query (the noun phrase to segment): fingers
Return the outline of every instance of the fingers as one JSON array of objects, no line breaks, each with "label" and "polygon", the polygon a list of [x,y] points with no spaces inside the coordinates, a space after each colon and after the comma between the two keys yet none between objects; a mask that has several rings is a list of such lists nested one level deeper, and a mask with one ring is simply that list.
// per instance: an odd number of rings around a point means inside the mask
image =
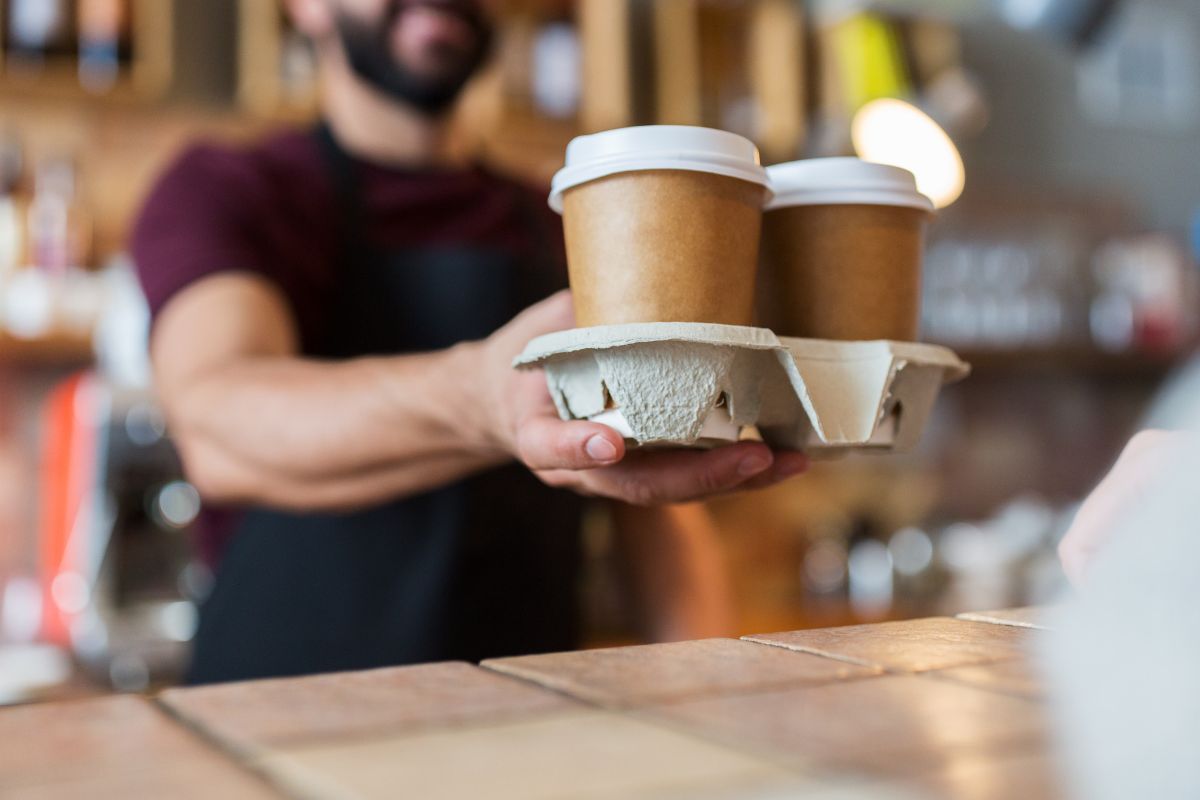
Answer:
[{"label": "fingers", "polygon": [[581,421],[564,422],[549,414],[531,416],[519,425],[516,440],[517,455],[531,470],[586,470],[616,464],[625,456],[625,446],[622,436],[603,424]]},{"label": "fingers", "polygon": [[570,290],[563,290],[525,309],[505,326],[506,330],[513,335],[515,339],[525,343],[541,335],[574,327],[575,322]]},{"label": "fingers", "polygon": [[537,469],[539,477],[549,485],[590,496],[600,496],[640,506],[685,502],[733,491],[762,489],[807,471],[810,463],[807,455],[794,451],[779,451],[773,454],[764,444],[744,443],[709,451],[683,450],[641,451],[627,454],[622,462],[602,468],[548,467]]},{"label": "fingers", "polygon": [[806,454],[796,451],[775,451],[774,456],[774,461],[770,469],[738,486],[736,490],[755,490],[769,488],[787,479],[803,473],[809,469],[810,461]]},{"label": "fingers", "polygon": [[770,470],[774,460],[772,452],[766,445],[755,443],[742,443],[709,451],[682,450],[642,451],[628,455],[622,462],[608,468],[579,473],[573,477],[555,476],[559,483],[581,492],[617,499],[633,505],[645,506],[694,500],[729,491]]}]

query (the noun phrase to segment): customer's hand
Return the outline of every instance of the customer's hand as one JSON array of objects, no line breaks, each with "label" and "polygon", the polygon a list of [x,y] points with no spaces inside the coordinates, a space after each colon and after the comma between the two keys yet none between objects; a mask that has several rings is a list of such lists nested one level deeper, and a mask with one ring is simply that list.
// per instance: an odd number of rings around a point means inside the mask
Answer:
[{"label": "customer's hand", "polygon": [[1139,504],[1170,468],[1172,459],[1180,454],[1188,434],[1147,429],[1132,438],[1112,469],[1083,503],[1073,523],[1059,545],[1059,556],[1068,579],[1078,588],[1084,586],[1093,559],[1109,542],[1127,514]]},{"label": "customer's hand", "polygon": [[480,345],[481,376],[488,388],[491,433],[496,443],[535,472],[545,483],[586,494],[616,499],[635,505],[653,505],[691,500],[733,490],[765,487],[807,470],[808,460],[803,454],[791,451],[774,452],[764,444],[745,442],[706,451],[691,450],[627,451],[622,435],[607,426],[587,421],[561,421],[551,398],[543,371],[514,371],[510,364],[532,338],[572,327],[574,323],[570,294],[564,291],[528,309]]}]

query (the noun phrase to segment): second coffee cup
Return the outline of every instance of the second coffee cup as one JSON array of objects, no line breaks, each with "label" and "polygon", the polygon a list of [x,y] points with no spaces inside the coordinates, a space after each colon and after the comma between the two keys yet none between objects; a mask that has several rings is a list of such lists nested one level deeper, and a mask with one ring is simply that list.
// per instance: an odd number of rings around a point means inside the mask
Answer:
[{"label": "second coffee cup", "polygon": [[932,202],[917,191],[914,175],[906,170],[851,158],[829,158],[793,162],[768,168],[775,195],[764,216],[764,250],[770,288],[771,326],[780,335],[822,339],[915,341],[918,335],[924,229],[934,209]]},{"label": "second coffee cup", "polygon": [[578,327],[639,322],[698,322],[753,325],[756,268],[764,202],[769,198],[768,180],[755,146],[747,139],[727,132],[690,126],[647,126],[614,130],[576,138],[568,146],[565,165],[554,177],[549,204],[563,215],[571,285]]}]

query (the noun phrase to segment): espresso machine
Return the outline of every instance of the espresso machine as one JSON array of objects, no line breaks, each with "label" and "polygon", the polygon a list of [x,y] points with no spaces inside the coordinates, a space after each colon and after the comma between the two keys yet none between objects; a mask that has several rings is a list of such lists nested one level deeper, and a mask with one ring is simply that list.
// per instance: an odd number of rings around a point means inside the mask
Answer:
[{"label": "espresso machine", "polygon": [[68,649],[89,674],[117,689],[135,691],[179,677],[196,624],[196,608],[209,586],[209,572],[193,558],[188,535],[201,506],[197,491],[183,479],[179,459],[166,433],[162,416],[147,389],[120,388],[95,373],[81,373],[58,385],[45,407],[39,533],[43,599],[42,638]]}]

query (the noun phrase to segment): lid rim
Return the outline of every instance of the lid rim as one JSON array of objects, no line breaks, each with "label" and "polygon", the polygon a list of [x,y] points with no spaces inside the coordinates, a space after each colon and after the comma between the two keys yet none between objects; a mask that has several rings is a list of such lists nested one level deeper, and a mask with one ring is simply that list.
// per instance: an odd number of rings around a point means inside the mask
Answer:
[{"label": "lid rim", "polygon": [[744,164],[726,164],[695,161],[687,159],[640,158],[629,160],[623,163],[591,164],[563,168],[553,177],[548,201],[551,208],[561,214],[563,209],[563,195],[569,190],[603,178],[621,174],[662,170],[705,173],[752,183],[763,188],[765,194],[763,203],[764,208],[774,199],[775,195],[765,168],[759,167],[755,169]]},{"label": "lid rim", "polygon": [[845,205],[856,204],[916,208],[931,214],[936,213],[936,205],[928,196],[919,191],[914,173],[896,165],[875,163],[852,157],[834,157],[802,160],[773,165],[767,169],[775,194],[765,211],[809,205]]},{"label": "lid rim", "polygon": [[649,125],[620,128],[577,137],[568,144],[564,166],[553,176],[548,202],[551,208],[562,213],[562,195],[571,188],[615,174],[656,170],[692,171],[739,179],[762,186],[767,194],[763,204],[773,196],[770,179],[754,143],[745,137],[729,131],[699,126]]},{"label": "lid rim", "polygon": [[934,214],[937,208],[930,198],[922,194],[912,195],[875,190],[857,190],[831,191],[826,192],[817,191],[798,193],[779,192],[764,208],[766,212],[788,208],[822,205],[869,205],[911,208]]}]

